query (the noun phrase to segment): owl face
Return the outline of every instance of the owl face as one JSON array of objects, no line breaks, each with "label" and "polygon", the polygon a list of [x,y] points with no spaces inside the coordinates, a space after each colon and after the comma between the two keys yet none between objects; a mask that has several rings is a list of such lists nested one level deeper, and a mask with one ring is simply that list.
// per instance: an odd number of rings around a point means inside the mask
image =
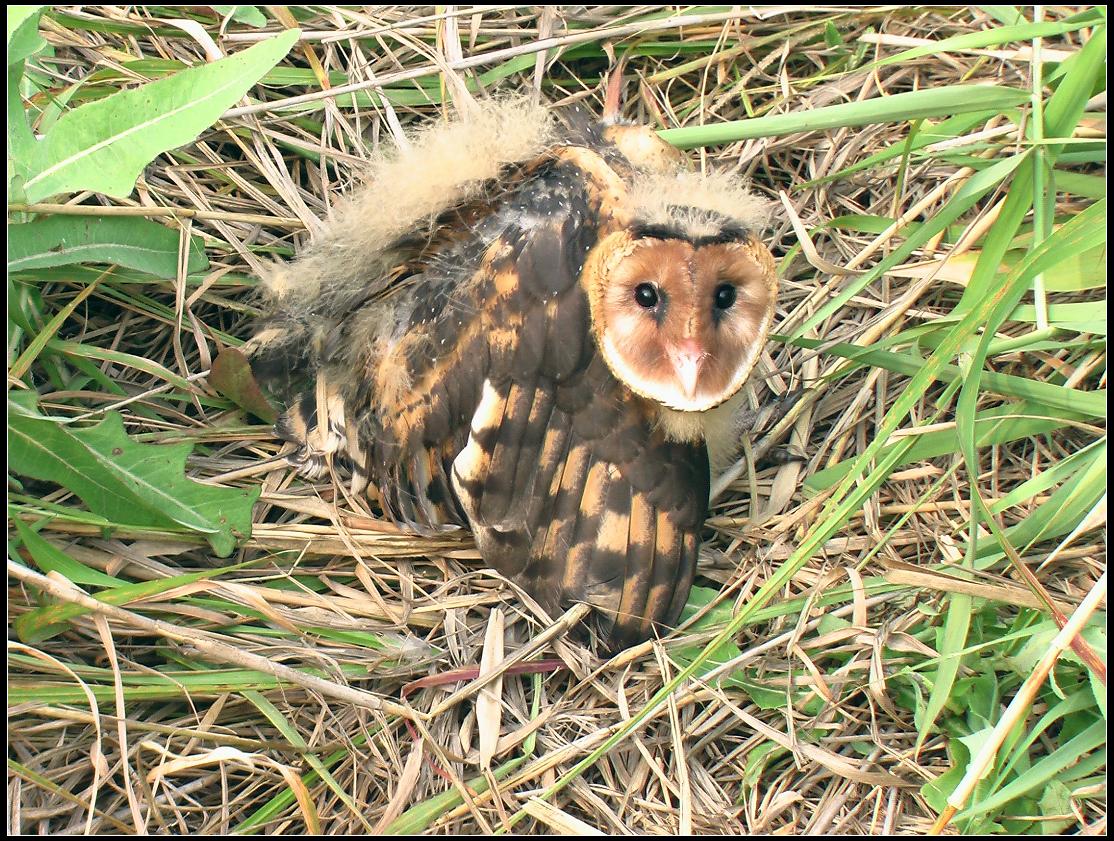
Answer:
[{"label": "owl face", "polygon": [[702,237],[689,237],[673,230],[657,227],[636,228],[620,241],[602,244],[591,300],[593,324],[599,346],[611,372],[634,392],[677,411],[702,412],[728,399],[740,388],[752,368],[772,318],[775,290],[773,260],[766,248],[738,228]]}]

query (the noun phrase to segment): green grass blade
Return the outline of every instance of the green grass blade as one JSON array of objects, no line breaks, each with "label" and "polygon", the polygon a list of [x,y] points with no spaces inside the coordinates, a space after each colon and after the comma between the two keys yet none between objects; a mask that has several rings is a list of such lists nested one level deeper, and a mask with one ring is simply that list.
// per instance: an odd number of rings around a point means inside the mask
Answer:
[{"label": "green grass blade", "polygon": [[1028,91],[992,85],[944,86],[943,87],[905,93],[786,114],[771,115],[750,120],[730,121],[710,125],[662,130],[658,134],[666,141],[679,148],[685,149],[757,138],[836,128],[949,116],[962,113],[983,112],[988,116],[1022,105],[1028,101]]},{"label": "green grass blade", "polygon": [[367,832],[371,833],[374,829],[348,794],[332,775],[324,763],[310,749],[295,727],[290,724],[279,710],[259,692],[251,690],[240,693],[257,707],[290,744],[305,751],[303,757],[320,778],[357,819]]}]

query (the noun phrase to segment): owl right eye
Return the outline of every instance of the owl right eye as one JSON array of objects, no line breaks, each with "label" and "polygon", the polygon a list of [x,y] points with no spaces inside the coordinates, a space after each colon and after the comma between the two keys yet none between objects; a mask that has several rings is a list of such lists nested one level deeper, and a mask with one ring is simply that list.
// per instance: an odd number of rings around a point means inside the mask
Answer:
[{"label": "owl right eye", "polygon": [[637,304],[646,309],[650,309],[656,306],[659,301],[659,296],[656,288],[652,283],[640,283],[634,290],[634,298]]}]

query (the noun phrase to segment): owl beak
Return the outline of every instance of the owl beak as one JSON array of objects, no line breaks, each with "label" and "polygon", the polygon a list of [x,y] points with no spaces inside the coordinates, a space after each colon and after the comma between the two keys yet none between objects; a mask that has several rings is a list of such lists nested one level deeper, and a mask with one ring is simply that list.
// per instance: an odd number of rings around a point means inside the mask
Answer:
[{"label": "owl beak", "polygon": [[671,349],[669,354],[676,376],[683,389],[685,396],[690,399],[695,399],[700,370],[704,359],[707,355],[695,340],[687,339]]}]

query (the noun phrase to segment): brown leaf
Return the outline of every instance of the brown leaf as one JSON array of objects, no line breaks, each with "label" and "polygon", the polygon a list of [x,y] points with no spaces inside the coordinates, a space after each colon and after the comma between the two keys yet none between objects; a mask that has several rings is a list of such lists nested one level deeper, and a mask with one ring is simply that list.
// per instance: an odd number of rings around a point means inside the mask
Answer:
[{"label": "brown leaf", "polygon": [[234,348],[227,348],[221,352],[213,363],[208,378],[209,383],[223,396],[231,400],[237,405],[269,424],[274,424],[279,414],[266,397],[251,371],[250,364],[242,352]]}]

